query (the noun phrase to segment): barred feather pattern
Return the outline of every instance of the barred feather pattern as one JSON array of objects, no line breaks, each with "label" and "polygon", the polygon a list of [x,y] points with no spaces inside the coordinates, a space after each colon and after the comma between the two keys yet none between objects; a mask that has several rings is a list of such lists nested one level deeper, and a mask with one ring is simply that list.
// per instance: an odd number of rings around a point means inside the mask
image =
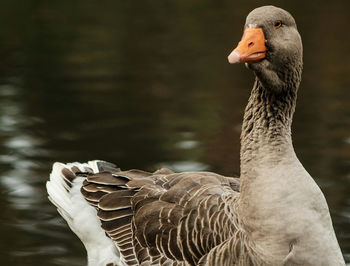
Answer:
[{"label": "barred feather pattern", "polygon": [[152,173],[137,170],[121,171],[116,168],[112,171],[104,171],[103,164],[100,162],[101,172],[74,173],[70,169],[64,168],[62,174],[71,180],[77,175],[86,177],[80,190],[87,202],[97,210],[97,214],[101,222],[101,227],[114,242],[120,253],[122,261],[127,265],[258,265],[263,264],[254,260],[254,252],[239,221],[236,209],[239,192],[239,179],[208,172],[197,172],[175,173],[167,169],[162,169]]},{"label": "barred feather pattern", "polygon": [[254,245],[247,236],[247,233],[242,229],[243,227],[240,220],[237,215],[237,207],[238,193],[236,194],[230,194],[222,197],[226,203],[224,207],[225,211],[230,223],[232,223],[232,226],[235,230],[229,234],[229,238],[224,241],[210,250],[210,252],[201,258],[198,264],[199,266],[210,265],[217,265],[226,266],[235,265],[239,266],[254,265],[267,265],[262,258],[263,252],[257,252],[258,248]]}]

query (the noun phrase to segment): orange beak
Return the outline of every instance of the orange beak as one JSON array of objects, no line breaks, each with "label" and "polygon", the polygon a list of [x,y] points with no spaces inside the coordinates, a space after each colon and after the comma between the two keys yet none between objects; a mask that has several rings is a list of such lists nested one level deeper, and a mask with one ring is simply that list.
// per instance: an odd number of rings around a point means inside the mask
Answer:
[{"label": "orange beak", "polygon": [[265,43],[265,37],[262,28],[245,28],[242,38],[238,45],[231,53],[228,57],[228,61],[232,64],[241,62],[245,62],[250,63],[258,61],[266,57],[266,53],[267,49]]}]

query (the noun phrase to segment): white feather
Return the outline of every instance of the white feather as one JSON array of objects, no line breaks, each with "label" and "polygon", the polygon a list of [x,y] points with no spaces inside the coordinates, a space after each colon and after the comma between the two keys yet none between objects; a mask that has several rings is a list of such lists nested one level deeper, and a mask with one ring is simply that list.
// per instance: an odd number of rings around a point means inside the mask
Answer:
[{"label": "white feather", "polygon": [[58,211],[67,222],[72,231],[76,234],[83,243],[87,251],[88,263],[89,266],[104,266],[109,263],[117,264],[122,266],[126,265],[120,258],[120,253],[113,241],[105,235],[105,231],[101,227],[101,223],[98,218],[96,209],[87,203],[80,191],[84,177],[79,177],[75,178],[71,188],[66,184],[63,178],[62,169],[66,168],[70,169],[74,166],[78,167],[84,173],[84,167],[90,167],[95,173],[98,172],[97,161],[91,161],[83,164],[79,163],[67,163],[69,164],[56,163],[53,165],[53,169],[50,175],[50,179],[46,185],[50,201],[56,206]]}]

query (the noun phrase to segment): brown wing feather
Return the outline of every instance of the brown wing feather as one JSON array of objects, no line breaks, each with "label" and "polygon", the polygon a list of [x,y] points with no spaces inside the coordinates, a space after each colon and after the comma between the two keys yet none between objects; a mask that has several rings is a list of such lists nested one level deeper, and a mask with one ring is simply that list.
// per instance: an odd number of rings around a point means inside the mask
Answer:
[{"label": "brown wing feather", "polygon": [[[146,177],[152,174],[136,170],[132,170],[124,172],[120,171],[116,173],[107,172],[103,172],[87,176],[86,182],[84,182],[81,192],[87,201],[97,208],[98,212],[97,214],[101,221],[101,227],[105,230],[107,235],[115,242],[127,265],[137,265],[138,261],[133,242],[133,232],[131,223],[133,216],[131,201],[132,197],[137,193],[138,188],[151,182]],[[138,180],[135,183],[134,179]]]},{"label": "brown wing feather", "polygon": [[[196,265],[200,259],[214,247],[232,235],[235,230],[234,225],[228,222],[228,217],[225,211],[222,196],[225,193],[238,195],[237,191],[239,187],[239,183],[237,179],[232,179],[211,173],[203,172],[161,175],[154,174],[152,177],[155,185],[142,187],[135,195],[132,199],[132,204],[134,212],[134,217],[133,221],[135,228],[135,236],[143,247],[151,248],[157,251],[159,256],[163,256],[170,260],[189,263],[187,264]],[[218,217],[218,219],[213,219],[213,217]]]},{"label": "brown wing feather", "polygon": [[[213,249],[228,241],[237,232],[235,223],[230,222],[229,212],[226,207],[227,194],[233,202],[239,193],[239,180],[235,178],[230,178],[207,172],[174,173],[167,169],[162,169],[153,173],[149,173],[137,170],[110,172],[106,171],[95,174],[88,173],[81,189],[82,194],[89,203],[97,209],[102,226],[106,233],[116,244],[128,265],[183,265],[187,264],[194,265],[208,260],[212,253]],[[75,173],[66,173],[68,185],[74,178]]]}]

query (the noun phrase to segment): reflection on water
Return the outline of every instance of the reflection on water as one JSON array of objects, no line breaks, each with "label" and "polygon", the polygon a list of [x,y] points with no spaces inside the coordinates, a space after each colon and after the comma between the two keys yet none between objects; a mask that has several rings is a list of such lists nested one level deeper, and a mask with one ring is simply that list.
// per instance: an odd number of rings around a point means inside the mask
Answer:
[{"label": "reflection on water", "polygon": [[[240,37],[245,15],[256,5],[246,1],[158,1],[144,1],[136,3],[117,1],[102,6],[92,2],[13,1],[4,0],[0,12],[0,32],[2,39],[0,50],[0,193],[1,220],[0,260],[3,265],[85,265],[85,251],[78,239],[72,234],[47,199],[45,185],[52,164],[55,160],[66,162],[80,160],[103,159],[115,162],[124,169],[133,168],[153,170],[159,167],[168,167],[176,171],[197,170],[213,170],[227,175],[238,174],[240,125],[243,111],[252,83],[252,74],[242,66],[229,66],[226,61],[227,54]],[[349,70],[349,35],[344,35],[342,25],[346,25],[350,4],[346,1],[335,1],[316,5],[302,1],[294,1],[288,5],[283,1],[276,1],[276,5],[284,7],[294,13],[304,42],[305,60],[304,74],[294,124],[294,145],[300,159],[321,187],[329,203],[337,235],[346,260],[350,262],[350,97],[348,91],[350,85]]]}]

